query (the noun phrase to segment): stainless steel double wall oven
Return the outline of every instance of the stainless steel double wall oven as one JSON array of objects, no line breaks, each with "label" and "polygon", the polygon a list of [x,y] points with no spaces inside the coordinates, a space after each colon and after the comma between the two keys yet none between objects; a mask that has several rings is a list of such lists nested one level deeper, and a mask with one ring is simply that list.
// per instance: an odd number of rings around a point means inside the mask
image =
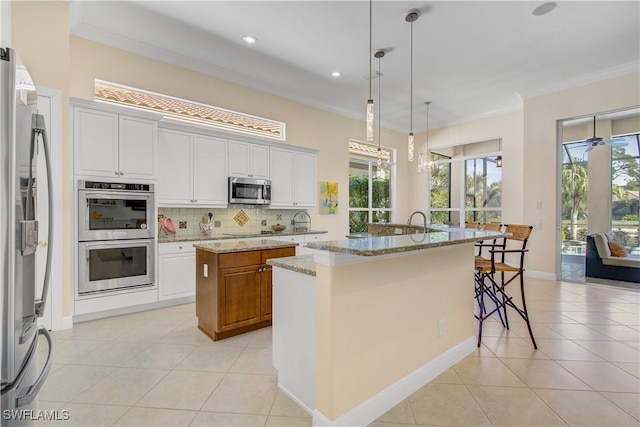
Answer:
[{"label": "stainless steel double wall oven", "polygon": [[154,192],[154,184],[104,182],[81,180],[78,185],[79,198],[78,221],[78,246],[79,256],[78,295],[82,296],[97,293],[136,287],[154,286],[155,255],[154,242],[155,233]]}]

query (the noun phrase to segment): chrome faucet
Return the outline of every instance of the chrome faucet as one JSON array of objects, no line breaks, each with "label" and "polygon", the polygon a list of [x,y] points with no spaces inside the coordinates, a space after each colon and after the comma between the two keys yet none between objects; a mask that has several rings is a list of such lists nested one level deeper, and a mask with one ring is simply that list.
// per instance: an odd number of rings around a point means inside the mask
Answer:
[{"label": "chrome faucet", "polygon": [[411,225],[412,219],[415,214],[418,214],[422,215],[423,219],[423,224],[424,230],[422,231],[426,232],[427,230],[427,219],[425,213],[424,213],[421,211],[414,211],[410,216],[407,222],[407,225]]}]

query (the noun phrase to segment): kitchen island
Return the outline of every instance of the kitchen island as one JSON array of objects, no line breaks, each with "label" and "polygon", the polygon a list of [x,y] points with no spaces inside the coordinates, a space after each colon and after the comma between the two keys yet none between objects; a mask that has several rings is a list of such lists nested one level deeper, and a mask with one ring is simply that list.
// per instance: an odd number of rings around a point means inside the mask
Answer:
[{"label": "kitchen island", "polygon": [[193,245],[196,249],[196,315],[198,319],[198,327],[215,341],[219,340],[271,325],[272,309],[272,274],[271,267],[265,263],[270,259],[295,255],[295,243],[264,239],[255,241],[240,241],[199,244]]},{"label": "kitchen island", "polygon": [[367,425],[437,376],[475,350],[474,318],[474,242],[501,237],[503,233],[459,228],[447,228],[436,232],[309,243],[308,248],[313,249],[313,259],[299,257],[275,259],[267,262],[273,266],[273,362],[278,372],[278,386],[312,415],[314,425]]}]

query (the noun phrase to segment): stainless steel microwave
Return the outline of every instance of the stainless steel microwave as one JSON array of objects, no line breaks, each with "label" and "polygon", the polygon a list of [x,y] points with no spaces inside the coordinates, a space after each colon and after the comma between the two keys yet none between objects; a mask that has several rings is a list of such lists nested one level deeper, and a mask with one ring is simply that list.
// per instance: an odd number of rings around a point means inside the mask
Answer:
[{"label": "stainless steel microwave", "polygon": [[230,203],[268,205],[271,203],[271,180],[262,179],[233,177],[228,177],[228,202]]}]

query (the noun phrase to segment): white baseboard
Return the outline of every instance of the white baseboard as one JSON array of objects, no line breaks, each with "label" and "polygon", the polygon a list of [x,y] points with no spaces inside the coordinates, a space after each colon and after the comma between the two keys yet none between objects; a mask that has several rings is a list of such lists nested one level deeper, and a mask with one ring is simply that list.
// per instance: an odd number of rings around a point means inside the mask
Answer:
[{"label": "white baseboard", "polygon": [[292,394],[284,387],[280,384],[278,382],[278,387],[279,389],[299,406],[308,413],[308,414],[313,415],[313,409],[309,408]]},{"label": "white baseboard", "polygon": [[193,303],[195,300],[195,296],[189,296],[175,299],[159,301],[155,302],[102,311],[78,315],[73,315],[73,323],[77,323],[94,320],[127,314],[144,311],[189,303]]},{"label": "white baseboard", "polygon": [[330,420],[317,410],[313,411],[313,426],[367,426],[385,413],[448,369],[475,351],[477,342],[475,336],[471,336],[452,348],[398,381],[334,420]]},{"label": "white baseboard", "polygon": [[58,330],[71,329],[73,326],[73,316],[66,316],[68,317],[63,317],[56,322],[52,325],[52,330]]},{"label": "white baseboard", "polygon": [[555,281],[557,280],[557,275],[553,273],[544,272],[531,270],[526,270],[524,274],[525,277],[529,277],[533,278],[546,280]]}]

